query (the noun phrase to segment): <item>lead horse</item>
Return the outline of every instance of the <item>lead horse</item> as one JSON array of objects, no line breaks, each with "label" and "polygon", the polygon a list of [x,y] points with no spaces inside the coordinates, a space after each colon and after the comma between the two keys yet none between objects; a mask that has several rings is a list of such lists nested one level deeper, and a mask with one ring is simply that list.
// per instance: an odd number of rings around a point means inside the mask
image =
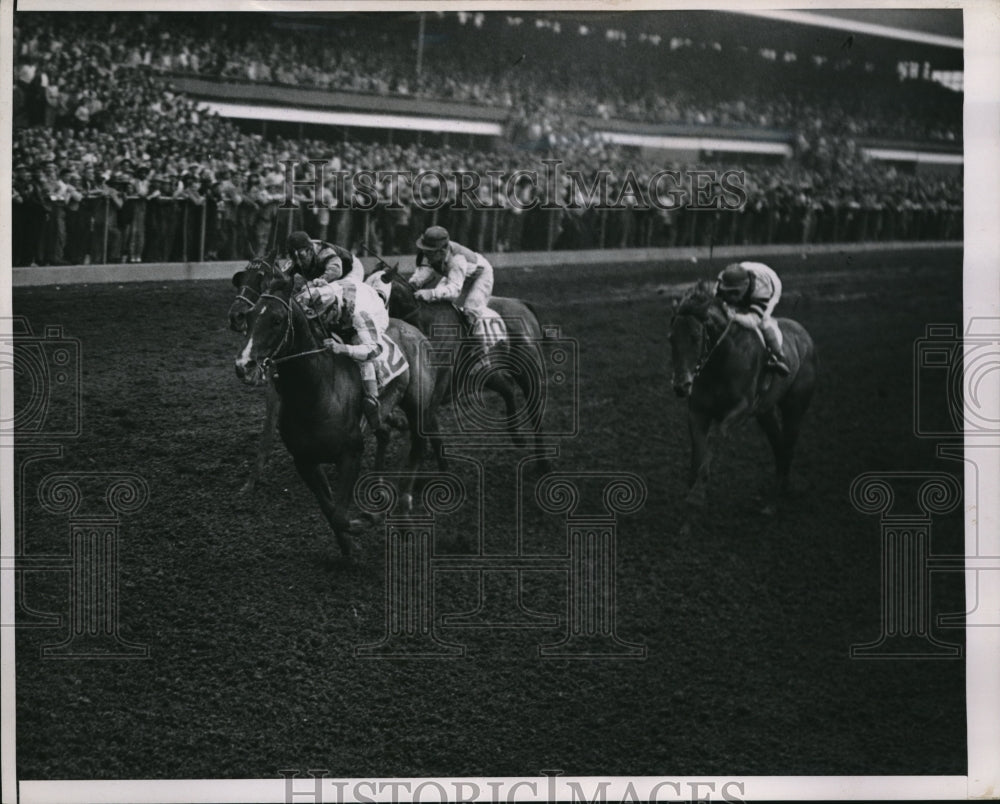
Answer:
[{"label": "lead horse", "polygon": [[[506,329],[506,339],[490,349],[490,361],[481,372],[460,376],[457,366],[470,364],[460,357],[454,357],[450,365],[438,366],[437,387],[443,401],[458,404],[461,394],[476,394],[480,387],[496,392],[503,400],[506,415],[504,426],[515,446],[526,446],[528,442],[519,425],[525,424],[534,437],[534,444],[539,456],[538,471],[543,475],[551,470],[541,423],[547,392],[547,375],[538,343],[546,337],[534,311],[528,303],[517,299],[493,296],[488,306],[503,319]],[[448,301],[425,302],[417,299],[413,288],[399,273],[399,266],[390,266],[380,260],[383,269],[380,277],[370,277],[367,281],[388,285],[387,304],[390,316],[413,324],[424,333],[432,344],[454,343],[457,333],[466,333],[465,316]],[[465,336],[464,345],[469,353],[478,353],[479,343]],[[515,391],[519,387],[524,397],[524,405],[519,409]]]},{"label": "lead horse", "polygon": [[[344,511],[337,508],[338,499],[346,509],[359,473],[363,448],[362,427],[362,386],[358,365],[349,357],[331,352],[322,345],[322,336],[292,295],[292,283],[280,276],[265,283],[253,307],[244,316],[247,339],[235,362],[236,375],[251,385],[271,381],[279,398],[278,431],[295,464],[296,470],[316,497],[345,558],[351,555],[350,523]],[[417,422],[435,422],[434,378],[430,367],[423,367],[418,355],[426,348],[426,338],[414,327],[402,321],[391,321],[387,331],[410,365],[381,391],[386,410],[398,403],[409,420],[411,441],[407,465],[408,479],[404,481],[403,500],[411,496],[415,473],[425,453],[425,441]],[[320,465],[333,462],[337,468],[336,495],[332,490]],[[376,471],[383,463],[387,438],[379,438],[376,459]],[[441,455],[440,445],[435,443],[435,451]]]},{"label": "lead horse", "polygon": [[[232,284],[239,292],[230,307],[228,317],[231,329],[236,332],[246,333],[246,315],[254,308],[266,283],[281,276],[274,262],[277,254],[272,250],[268,255],[253,258],[245,268],[235,273],[232,278]],[[272,382],[268,380],[265,385],[266,391],[266,399],[264,423],[255,461],[249,477],[240,490],[240,494],[253,494],[264,475],[266,465],[272,449],[273,437],[276,427],[279,408],[279,398]]]},{"label": "lead horse", "polygon": [[722,437],[733,427],[751,417],[755,418],[768,438],[777,465],[773,500],[765,506],[765,513],[773,513],[781,496],[788,491],[791,462],[803,419],[815,389],[817,370],[815,347],[809,334],[798,322],[784,318],[775,319],[783,335],[784,353],[791,372],[785,378],[766,370],[767,353],[760,334],[729,320],[722,302],[716,298],[713,282],[701,281],[680,300],[672,320],[669,336],[672,354],[674,389],[677,395],[688,400],[688,417],[692,448],[687,502],[693,510],[702,507],[706,500],[712,453],[710,431],[714,424]]}]

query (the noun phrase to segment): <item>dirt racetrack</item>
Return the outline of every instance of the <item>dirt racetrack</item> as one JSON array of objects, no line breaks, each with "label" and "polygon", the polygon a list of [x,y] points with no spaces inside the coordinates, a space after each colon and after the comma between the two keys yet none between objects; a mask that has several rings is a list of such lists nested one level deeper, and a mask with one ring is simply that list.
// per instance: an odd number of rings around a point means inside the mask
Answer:
[{"label": "dirt racetrack", "polygon": [[[279,443],[273,452],[269,482],[253,500],[238,496],[259,432],[264,394],[239,383],[232,368],[240,337],[228,331],[225,314],[234,294],[228,281],[19,289],[14,313],[28,317],[36,333],[53,323],[81,342],[83,434],[61,441],[65,454],[25,464],[22,506],[25,553],[67,553],[67,519],[44,512],[34,491],[49,472],[130,472],[146,479],[150,503],[121,522],[119,599],[122,637],[150,648],[146,660],[41,659],[40,646],[62,640],[65,627],[18,630],[17,762],[20,779],[276,778],[280,769],[326,769],[335,777],[535,775],[548,768],[574,775],[772,775],[965,774],[966,764],[964,661],[851,659],[849,647],[880,635],[879,517],[855,511],[848,493],[854,477],[871,470],[961,471],[961,463],[935,458],[935,442],[913,437],[913,347],[928,323],[961,323],[962,266],[958,250],[771,259],[786,283],[780,313],[803,322],[818,345],[822,380],[804,429],[794,470],[805,492],[773,520],[758,514],[758,495],[773,469],[764,438],[752,425],[734,434],[719,451],[709,505],[700,528],[680,536],[688,450],[684,405],[669,387],[669,297],[656,290],[719,271],[720,263],[510,271],[499,274],[495,293],[527,298],[579,348],[579,436],[561,441],[556,471],[634,472],[649,490],[642,510],[618,517],[616,626],[619,639],[647,647],[644,660],[539,659],[537,644],[558,642],[565,630],[567,581],[561,572],[525,572],[521,598],[529,609],[559,615],[559,624],[534,629],[437,627],[440,638],[467,645],[468,656],[456,659],[365,660],[354,657],[355,646],[379,641],[385,627],[384,534],[374,525],[355,536],[363,551],[354,569],[329,566],[336,549],[319,511]],[[513,467],[528,451],[506,447],[491,449],[482,480],[461,460],[453,470],[485,493],[485,551],[502,552],[512,547]],[[456,554],[473,551],[480,536],[473,504],[438,521],[436,550]],[[23,601],[35,611],[67,614],[65,573],[26,573]],[[468,571],[438,578],[436,617],[476,607],[476,576]],[[528,511],[525,543],[530,552],[561,553],[566,540],[559,520]],[[962,575],[936,574],[932,580],[934,614],[963,610]],[[933,551],[962,551],[961,512],[934,521]],[[485,587],[492,603],[512,578],[498,574]],[[934,628],[939,640],[962,644],[962,630]],[[556,416],[566,422],[572,397],[562,396]],[[924,404],[945,409],[945,390]]]}]

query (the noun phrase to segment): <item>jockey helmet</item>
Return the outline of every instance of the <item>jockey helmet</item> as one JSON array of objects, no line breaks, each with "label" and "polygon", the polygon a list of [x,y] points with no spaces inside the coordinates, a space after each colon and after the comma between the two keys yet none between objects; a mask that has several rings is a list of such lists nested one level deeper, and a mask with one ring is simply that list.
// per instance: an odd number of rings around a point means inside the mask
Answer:
[{"label": "jockey helmet", "polygon": [[289,254],[291,254],[301,249],[311,249],[312,242],[307,233],[303,231],[295,231],[290,234],[286,242],[286,248]]},{"label": "jockey helmet", "polygon": [[718,290],[725,292],[735,292],[744,293],[749,289],[750,281],[749,271],[740,263],[734,263],[727,266],[720,274],[718,279],[719,281]]},{"label": "jockey helmet", "polygon": [[447,247],[449,243],[449,233],[444,227],[438,226],[430,226],[424,233],[420,239],[416,243],[417,248],[424,251],[435,251]]}]

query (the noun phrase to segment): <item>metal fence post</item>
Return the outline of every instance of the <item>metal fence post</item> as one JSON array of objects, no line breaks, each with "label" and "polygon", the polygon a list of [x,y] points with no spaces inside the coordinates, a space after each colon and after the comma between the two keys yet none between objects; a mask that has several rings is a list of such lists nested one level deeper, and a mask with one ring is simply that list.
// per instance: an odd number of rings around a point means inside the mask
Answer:
[{"label": "metal fence post", "polygon": [[199,255],[199,262],[204,262],[207,215],[207,203],[203,203],[201,207],[201,225],[200,232]]},{"label": "metal fence post", "polygon": [[105,212],[103,218],[103,243],[102,264],[107,264],[108,260],[109,219],[110,211],[110,199],[106,195],[104,198]]},{"label": "metal fence post", "polygon": [[189,202],[185,201],[183,205],[182,228],[182,261],[186,263],[188,260],[188,218]]}]

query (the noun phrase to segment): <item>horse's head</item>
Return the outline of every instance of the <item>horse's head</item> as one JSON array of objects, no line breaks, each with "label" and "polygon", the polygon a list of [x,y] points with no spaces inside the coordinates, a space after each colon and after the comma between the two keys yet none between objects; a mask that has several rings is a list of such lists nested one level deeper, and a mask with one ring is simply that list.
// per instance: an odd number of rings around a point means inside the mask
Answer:
[{"label": "horse's head", "polygon": [[420,304],[411,285],[399,274],[397,265],[382,271],[382,282],[387,283],[390,287],[387,306],[390,317],[410,322],[419,310]]},{"label": "horse's head", "polygon": [[669,336],[671,347],[673,374],[672,380],[675,393],[680,397],[690,396],[693,383],[727,324],[727,320],[721,304],[715,296],[714,285],[710,282],[702,280],[685,294],[677,305],[671,324]]},{"label": "horse's head", "polygon": [[282,276],[272,277],[263,287],[256,302],[250,310],[246,312],[244,321],[246,340],[235,362],[235,369],[238,377],[248,384],[259,385],[266,383],[271,362],[287,353],[293,346],[295,331],[295,315],[296,305],[291,296],[292,281]]},{"label": "horse's head", "polygon": [[229,309],[229,323],[232,330],[238,332],[246,332],[246,315],[254,306],[261,293],[265,283],[277,275],[278,271],[274,266],[274,251],[266,256],[255,258],[249,262],[245,268],[235,273],[232,278],[232,283],[239,293]]}]

